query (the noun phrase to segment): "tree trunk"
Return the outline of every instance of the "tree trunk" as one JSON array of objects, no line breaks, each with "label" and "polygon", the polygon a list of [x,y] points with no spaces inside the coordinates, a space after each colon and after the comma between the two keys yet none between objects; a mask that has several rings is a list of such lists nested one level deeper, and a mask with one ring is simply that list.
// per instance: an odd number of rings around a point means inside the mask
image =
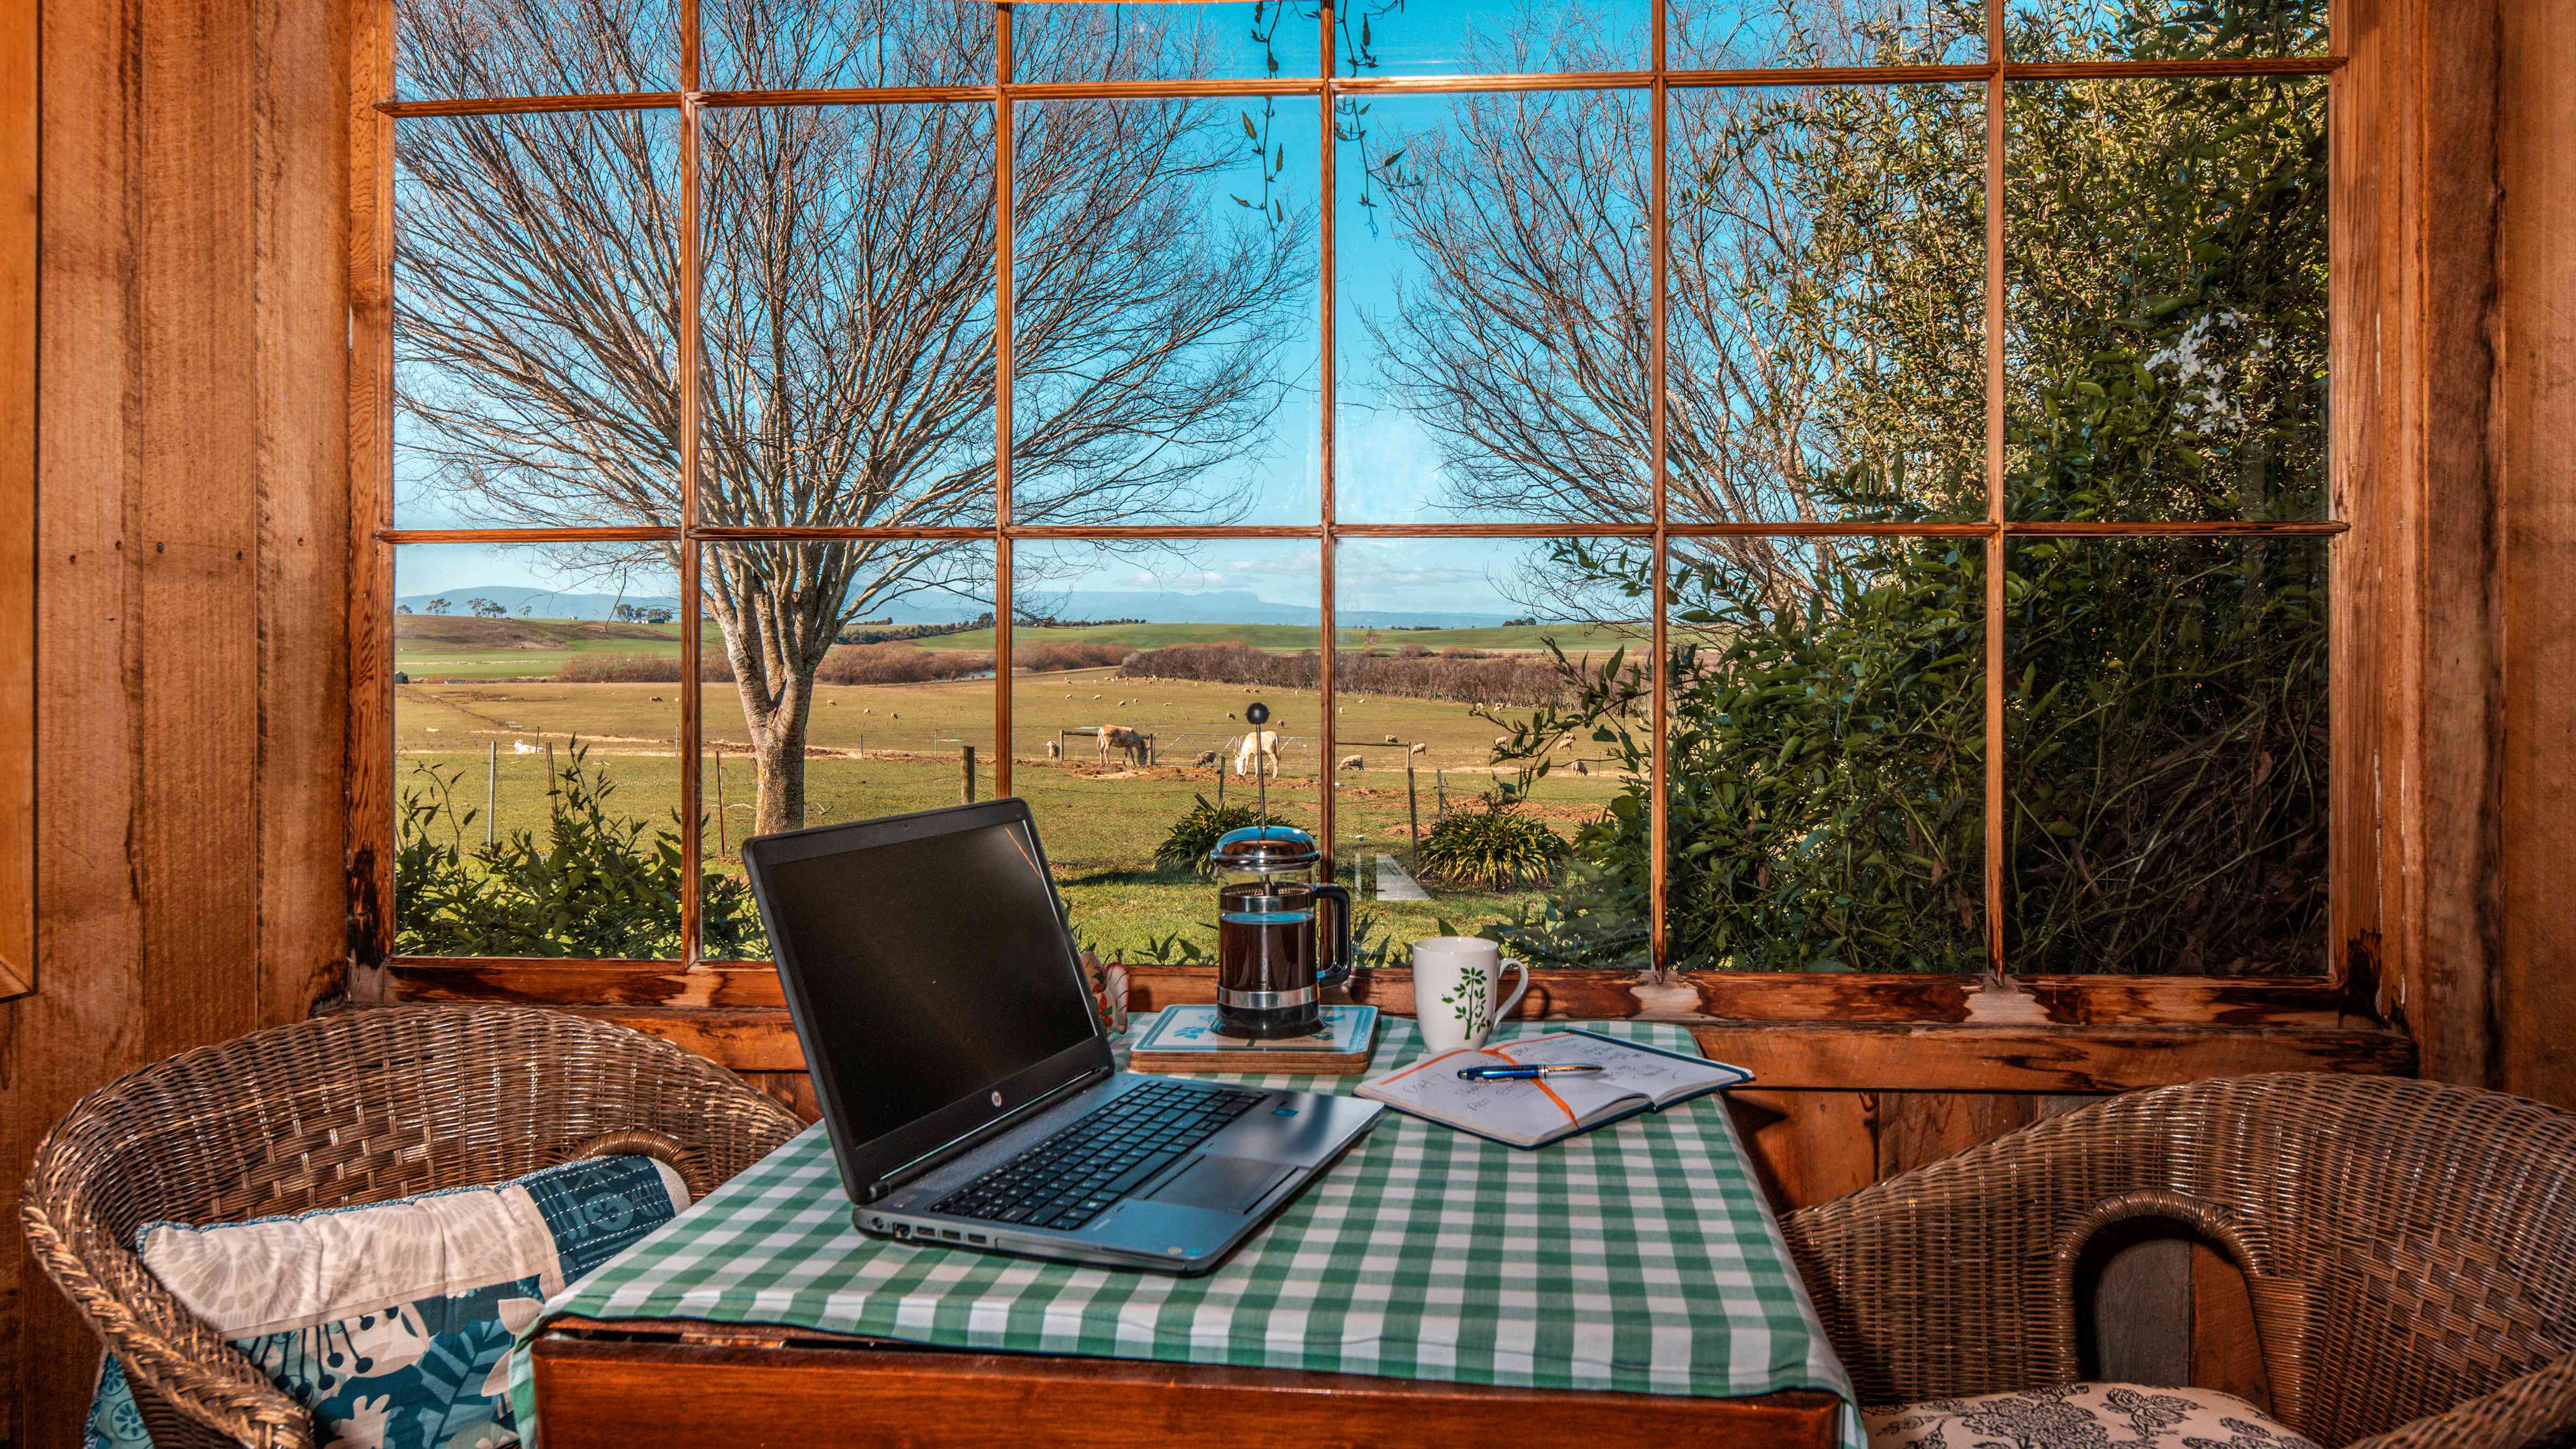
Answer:
[{"label": "tree trunk", "polygon": [[750,688],[744,691],[745,712],[757,774],[757,802],[754,831],[762,834],[799,828],[805,823],[806,750],[811,683],[809,676],[785,679],[777,706],[764,711]]}]

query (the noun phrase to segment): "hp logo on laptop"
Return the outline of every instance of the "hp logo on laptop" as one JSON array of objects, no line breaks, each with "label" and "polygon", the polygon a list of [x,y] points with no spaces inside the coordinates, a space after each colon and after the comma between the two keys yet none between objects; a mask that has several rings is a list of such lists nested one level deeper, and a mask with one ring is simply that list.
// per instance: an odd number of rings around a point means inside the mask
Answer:
[{"label": "hp logo on laptop", "polygon": [[990,1094],[991,1105],[997,1108],[1002,1107],[1004,1099],[1002,1092],[994,1089]]}]

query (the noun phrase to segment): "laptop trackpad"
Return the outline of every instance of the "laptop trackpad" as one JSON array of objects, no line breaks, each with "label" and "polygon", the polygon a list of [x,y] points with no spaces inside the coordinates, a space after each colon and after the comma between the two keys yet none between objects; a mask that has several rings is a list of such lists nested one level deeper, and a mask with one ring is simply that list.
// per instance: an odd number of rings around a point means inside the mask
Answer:
[{"label": "laptop trackpad", "polygon": [[1148,1201],[1203,1208],[1238,1214],[1247,1213],[1271,1191],[1296,1170],[1275,1161],[1208,1154],[1199,1157],[1176,1176],[1146,1196]]}]

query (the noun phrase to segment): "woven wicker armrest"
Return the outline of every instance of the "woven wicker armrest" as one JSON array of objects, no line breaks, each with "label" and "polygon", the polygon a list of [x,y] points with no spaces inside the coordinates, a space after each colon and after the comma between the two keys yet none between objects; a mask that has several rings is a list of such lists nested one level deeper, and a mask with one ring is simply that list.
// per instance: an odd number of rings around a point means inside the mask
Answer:
[{"label": "woven wicker armrest", "polygon": [[795,1116],[716,1065],[657,1039],[577,1016],[518,1007],[407,1006],[350,1010],[189,1051],[84,1096],[37,1148],[21,1205],[22,1223],[37,1260],[128,1368],[145,1421],[165,1449],[232,1443],[267,1449],[308,1449],[316,1437],[310,1415],[157,1281],[133,1248],[137,1231],[153,1221],[235,1222],[510,1180],[547,1166],[598,1153],[643,1152],[669,1162],[699,1197],[801,1131]]},{"label": "woven wicker armrest", "polygon": [[27,1241],[42,1266],[105,1339],[139,1389],[151,1391],[191,1419],[235,1441],[275,1449],[310,1449],[315,1442],[311,1416],[241,1353],[164,1288],[135,1253],[78,1226],[59,1223],[38,1205],[40,1183],[30,1180],[21,1217]]},{"label": "woven wicker armrest", "polygon": [[1817,1308],[1864,1404],[1891,1405],[2067,1381],[2075,1376],[2075,1354],[2059,1301],[2058,1255],[2065,1213],[2040,1213],[2007,1176],[1955,1158],[1790,1215],[1782,1228]]},{"label": "woven wicker armrest", "polygon": [[2564,1431],[2576,1426],[2576,1354],[2570,1354],[2541,1369],[2512,1380],[2489,1394],[2349,1445],[2346,1449],[2516,1449],[2564,1441]]}]

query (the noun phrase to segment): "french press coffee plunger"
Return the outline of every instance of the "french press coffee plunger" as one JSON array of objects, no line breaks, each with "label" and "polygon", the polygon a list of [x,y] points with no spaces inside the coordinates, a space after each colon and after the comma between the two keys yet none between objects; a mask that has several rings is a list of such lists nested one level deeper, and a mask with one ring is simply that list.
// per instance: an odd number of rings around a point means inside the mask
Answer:
[{"label": "french press coffee plunger", "polygon": [[[1348,888],[1312,879],[1323,855],[1311,834],[1267,821],[1266,786],[1272,755],[1255,747],[1251,752],[1260,800],[1260,824],[1225,832],[1208,855],[1220,879],[1218,1031],[1244,1039],[1271,1039],[1318,1034],[1322,1030],[1321,991],[1348,979],[1353,959],[1351,900]],[[1329,902],[1335,922],[1329,961],[1321,953],[1319,911]],[[1257,736],[1271,716],[1265,704],[1254,702],[1244,714]]]}]

